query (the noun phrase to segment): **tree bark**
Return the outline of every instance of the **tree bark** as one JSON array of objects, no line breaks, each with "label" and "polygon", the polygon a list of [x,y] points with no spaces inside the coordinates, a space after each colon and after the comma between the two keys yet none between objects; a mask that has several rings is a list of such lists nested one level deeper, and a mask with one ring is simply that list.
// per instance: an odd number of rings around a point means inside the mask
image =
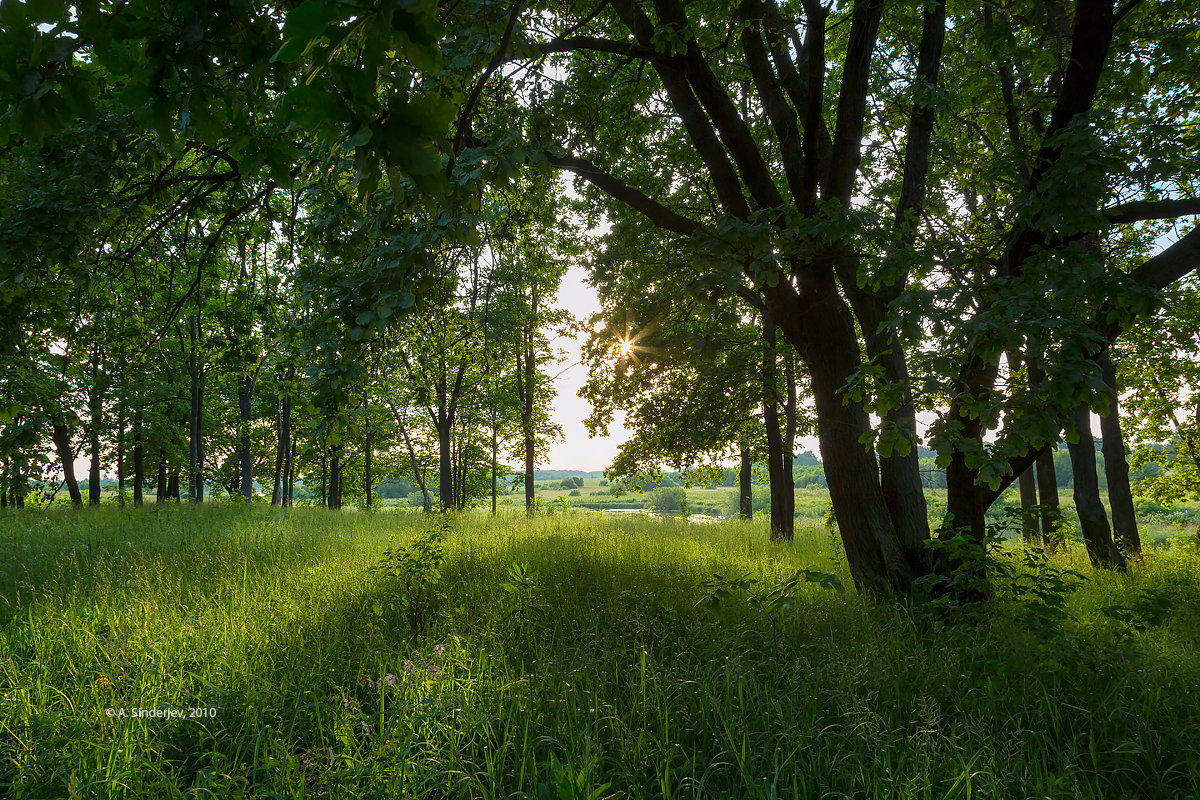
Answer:
[{"label": "tree bark", "polygon": [[1124,558],[1114,541],[1106,512],[1100,498],[1095,455],[1095,444],[1091,428],[1091,413],[1088,404],[1082,403],[1076,409],[1073,416],[1073,425],[1078,441],[1068,444],[1072,465],[1075,505],[1089,557],[1094,567],[1124,571],[1126,567]]},{"label": "tree bark", "polygon": [[188,321],[191,346],[188,367],[190,382],[189,437],[188,486],[189,502],[202,503],[204,499],[204,462],[205,458],[203,434],[204,381],[205,373],[200,351],[203,340],[202,322],[198,313],[190,316]]},{"label": "tree bark", "polygon": [[172,468],[168,481],[168,488],[167,497],[177,503],[181,501],[180,488],[180,476],[177,468]]},{"label": "tree bark", "polygon": [[1042,508],[1041,521],[1043,545],[1048,552],[1056,552],[1063,544],[1059,524],[1061,517],[1057,477],[1054,465],[1053,448],[1048,448],[1037,460],[1035,468],[1039,495],[1039,504]]},{"label": "tree bark", "polygon": [[491,453],[491,495],[492,515],[495,516],[498,511],[498,428],[493,425],[492,430]]},{"label": "tree bark", "polygon": [[52,421],[52,437],[64,471],[64,480],[73,506],[78,507],[83,505],[82,497],[75,474],[74,463],[74,452],[70,443],[70,432],[67,426],[57,418]]},{"label": "tree bark", "polygon": [[437,428],[439,443],[439,494],[443,511],[451,511],[455,506],[454,482],[451,447],[451,431],[454,420],[441,408],[438,420]]},{"label": "tree bark", "polygon": [[97,505],[101,503],[100,466],[101,457],[100,446],[100,429],[102,422],[103,404],[99,382],[99,348],[94,348],[92,352],[91,375],[91,385],[89,391],[89,446],[90,454],[89,477],[89,505]]},{"label": "tree bark", "polygon": [[1109,391],[1107,413],[1100,418],[1103,454],[1112,518],[1114,536],[1119,548],[1126,556],[1135,557],[1141,553],[1140,538],[1130,483],[1129,470],[1119,412],[1119,400],[1115,366],[1108,354],[1104,353],[1098,359],[1102,377]]},{"label": "tree bark", "polygon": [[329,492],[328,507],[335,510],[340,510],[342,506],[342,465],[341,460],[342,446],[339,445],[330,449],[329,476]]},{"label": "tree bark", "polygon": [[240,437],[239,448],[240,482],[239,490],[245,504],[249,505],[252,499],[253,489],[253,465],[251,449],[251,434],[250,429],[254,381],[254,374],[247,374],[238,379],[239,393]]},{"label": "tree bark", "polygon": [[1031,466],[1025,469],[1018,479],[1020,493],[1022,513],[1022,540],[1027,545],[1036,546],[1041,544],[1041,534],[1035,509],[1037,505],[1037,492],[1035,472],[1035,468]]},{"label": "tree bark", "polygon": [[772,541],[791,541],[793,534],[790,516],[786,514],[785,491],[792,488],[792,481],[783,475],[784,452],[778,409],[778,368],[776,348],[776,327],[769,314],[765,312],[763,321],[764,345],[761,371],[763,411],[767,446],[767,455],[770,495],[770,537]]},{"label": "tree bark", "polygon": [[133,435],[134,439],[133,452],[133,505],[140,508],[144,502],[144,485],[145,481],[144,466],[144,436],[141,409],[135,411]]},{"label": "tree bark", "polygon": [[155,486],[156,490],[156,504],[165,502],[170,497],[167,488],[167,458],[165,445],[160,445],[159,452],[159,460]]},{"label": "tree bark", "polygon": [[751,520],[753,516],[752,475],[752,458],[749,446],[743,442],[740,449],[739,492],[739,506],[741,519]]},{"label": "tree bark", "polygon": [[124,468],[125,454],[125,425],[124,410],[122,409],[118,415],[117,432],[116,462],[118,501],[119,507],[125,508],[125,472]]},{"label": "tree bark", "polygon": [[908,594],[914,574],[886,506],[875,456],[859,441],[870,437],[871,427],[868,415],[859,403],[844,403],[840,391],[861,366],[859,344],[850,314],[839,295],[830,270],[813,274],[799,295],[773,290],[767,298],[775,320],[799,352],[809,370],[817,416],[820,447],[832,504],[854,582],[860,593],[879,598]]},{"label": "tree bark", "polygon": [[372,430],[370,423],[368,399],[364,388],[364,413],[365,439],[364,446],[364,479],[365,507],[370,510],[373,506],[373,500],[372,455],[373,451]]}]

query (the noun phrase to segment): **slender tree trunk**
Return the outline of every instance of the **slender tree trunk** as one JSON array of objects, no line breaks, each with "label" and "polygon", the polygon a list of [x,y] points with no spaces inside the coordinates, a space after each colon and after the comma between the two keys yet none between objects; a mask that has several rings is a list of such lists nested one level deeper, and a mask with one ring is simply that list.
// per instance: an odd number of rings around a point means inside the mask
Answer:
[{"label": "slender tree trunk", "polygon": [[1038,459],[1035,466],[1039,496],[1039,504],[1042,508],[1041,524],[1043,545],[1048,552],[1055,552],[1062,547],[1062,537],[1059,527],[1061,516],[1057,478],[1052,449],[1048,449]]},{"label": "slender tree trunk", "polygon": [[52,422],[52,437],[64,471],[64,480],[73,506],[80,507],[83,503],[74,468],[74,453],[70,441],[70,432],[66,425],[56,418]]},{"label": "slender tree trunk", "polygon": [[437,427],[439,443],[439,494],[441,498],[441,506],[443,511],[449,511],[455,507],[455,499],[451,445],[451,430],[453,422],[444,409],[440,409]]},{"label": "slender tree trunk", "polygon": [[330,449],[329,484],[329,500],[328,504],[331,509],[340,510],[342,506],[342,467],[341,460],[342,446],[339,445]]},{"label": "slender tree trunk", "polygon": [[167,469],[168,465],[165,445],[160,445],[159,452],[159,461],[156,479],[156,504],[165,502],[169,497],[167,485]]},{"label": "slender tree trunk", "polygon": [[783,495],[786,488],[791,488],[791,480],[785,481],[783,473],[783,442],[778,411],[778,367],[777,363],[775,326],[768,312],[763,321],[765,342],[761,374],[762,384],[762,399],[766,432],[768,469],[770,492],[770,524],[772,541],[790,541],[791,526],[786,524]]},{"label": "slender tree trunk", "polygon": [[[294,503],[295,467],[296,435],[291,422],[292,400],[290,393],[284,397],[284,408],[283,419],[285,430],[285,444],[286,448],[284,470],[284,492],[282,502],[284,507],[291,507]],[[289,369],[289,375],[294,371]]]},{"label": "slender tree trunk", "polygon": [[1091,413],[1088,405],[1084,402],[1076,408],[1073,417],[1073,426],[1078,439],[1076,443],[1068,443],[1072,466],[1075,504],[1089,557],[1093,565],[1098,568],[1126,570],[1124,558],[1113,540],[1108,518],[1100,498],[1096,465],[1095,444],[1091,428]]},{"label": "slender tree trunk", "polygon": [[92,351],[91,384],[89,392],[89,445],[90,455],[89,478],[89,505],[98,505],[101,501],[101,470],[100,429],[102,424],[103,406],[99,381],[99,351],[97,347]]},{"label": "slender tree trunk", "polygon": [[321,503],[324,507],[329,508],[329,501],[326,448],[323,440],[320,445],[321,450],[320,454],[321,472]]},{"label": "slender tree trunk", "polygon": [[1119,412],[1119,401],[1115,366],[1106,352],[1098,360],[1103,380],[1108,388],[1109,396],[1107,412],[1100,420],[1102,440],[1102,447],[1115,540],[1125,555],[1132,557],[1140,555],[1141,549],[1140,538],[1130,483],[1129,470]]},{"label": "slender tree trunk", "polygon": [[192,348],[189,357],[190,390],[189,435],[189,502],[202,503],[204,499],[204,458],[203,421],[204,381],[204,366],[201,360],[200,349],[202,341],[202,330],[199,315],[192,315],[189,319],[189,327]]},{"label": "slender tree trunk", "polygon": [[[364,481],[365,505],[367,509],[371,509],[373,505],[372,453],[373,449],[372,431],[369,414],[365,414],[364,470]],[[364,392],[364,412],[368,411],[366,394]]]},{"label": "slender tree trunk", "polygon": [[1037,492],[1035,472],[1035,468],[1030,466],[1018,478],[1022,511],[1022,540],[1027,545],[1036,546],[1041,544],[1041,533],[1038,527],[1038,519],[1034,509],[1037,505]]},{"label": "slender tree trunk", "polygon": [[271,503],[272,507],[280,507],[283,495],[284,463],[287,446],[287,440],[285,436],[283,417],[283,400],[280,396],[276,402],[276,423],[277,445],[276,457],[273,472]]},{"label": "slender tree trunk", "polygon": [[253,466],[251,448],[251,434],[250,430],[254,379],[252,373],[239,378],[240,441],[239,446],[240,480],[239,491],[246,506],[251,503],[253,491]]},{"label": "slender tree trunk", "polygon": [[118,497],[118,504],[120,508],[125,508],[125,472],[124,468],[125,456],[125,427],[124,410],[122,409],[118,416],[116,464]]},{"label": "slender tree trunk", "polygon": [[751,520],[753,516],[752,475],[752,456],[748,444],[742,443],[740,450],[739,489],[739,507],[741,519]]},{"label": "slender tree trunk", "polygon": [[492,426],[491,459],[491,487],[492,515],[495,516],[498,510],[498,427]]},{"label": "slender tree trunk", "polygon": [[181,502],[180,485],[180,477],[178,469],[173,466],[168,481],[168,498],[177,503]]},{"label": "slender tree trunk", "polygon": [[142,413],[140,409],[135,412],[133,436],[134,436],[133,457],[133,505],[140,508],[144,502],[144,485],[145,481],[144,468],[144,451]]}]

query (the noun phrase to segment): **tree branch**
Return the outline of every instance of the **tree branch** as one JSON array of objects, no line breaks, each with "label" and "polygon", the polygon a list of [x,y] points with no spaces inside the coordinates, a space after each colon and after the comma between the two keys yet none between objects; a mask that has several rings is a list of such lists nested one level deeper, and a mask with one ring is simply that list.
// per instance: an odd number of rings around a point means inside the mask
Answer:
[{"label": "tree branch", "polygon": [[646,217],[656,226],[685,236],[689,236],[701,230],[702,226],[697,222],[681,215],[601,169],[588,160],[571,156],[558,156],[547,154],[547,160],[555,168],[573,172],[591,183],[611,197],[626,204]]},{"label": "tree branch", "polygon": [[1102,213],[1111,224],[1124,224],[1150,220],[1171,219],[1186,216],[1200,215],[1200,198],[1183,198],[1152,201],[1144,200],[1125,203],[1103,209]]}]

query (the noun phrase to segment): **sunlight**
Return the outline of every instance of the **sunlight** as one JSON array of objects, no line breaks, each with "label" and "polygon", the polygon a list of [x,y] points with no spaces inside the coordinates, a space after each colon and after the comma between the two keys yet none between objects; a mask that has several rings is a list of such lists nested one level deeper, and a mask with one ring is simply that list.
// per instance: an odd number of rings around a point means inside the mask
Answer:
[{"label": "sunlight", "polygon": [[619,345],[621,356],[628,356],[633,352],[634,344],[631,340],[623,339]]}]

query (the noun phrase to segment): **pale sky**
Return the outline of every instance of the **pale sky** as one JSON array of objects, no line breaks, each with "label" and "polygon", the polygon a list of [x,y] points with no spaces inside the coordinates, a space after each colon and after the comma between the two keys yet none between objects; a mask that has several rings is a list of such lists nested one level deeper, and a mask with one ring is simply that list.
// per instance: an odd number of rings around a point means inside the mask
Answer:
[{"label": "pale sky", "polygon": [[[563,428],[564,439],[549,446],[549,461],[538,466],[543,469],[571,469],[585,471],[604,470],[615,458],[619,445],[630,436],[623,424],[624,414],[619,414],[609,429],[610,436],[590,439],[582,420],[591,413],[590,403],[577,394],[588,378],[587,365],[580,363],[582,342],[576,339],[558,343],[568,354],[564,363],[551,368],[551,374],[557,375],[556,384],[557,395],[554,400],[551,415]],[[587,271],[578,264],[569,268],[560,285],[558,296],[559,305],[577,317],[585,319],[600,309],[596,291],[586,283]]]}]

